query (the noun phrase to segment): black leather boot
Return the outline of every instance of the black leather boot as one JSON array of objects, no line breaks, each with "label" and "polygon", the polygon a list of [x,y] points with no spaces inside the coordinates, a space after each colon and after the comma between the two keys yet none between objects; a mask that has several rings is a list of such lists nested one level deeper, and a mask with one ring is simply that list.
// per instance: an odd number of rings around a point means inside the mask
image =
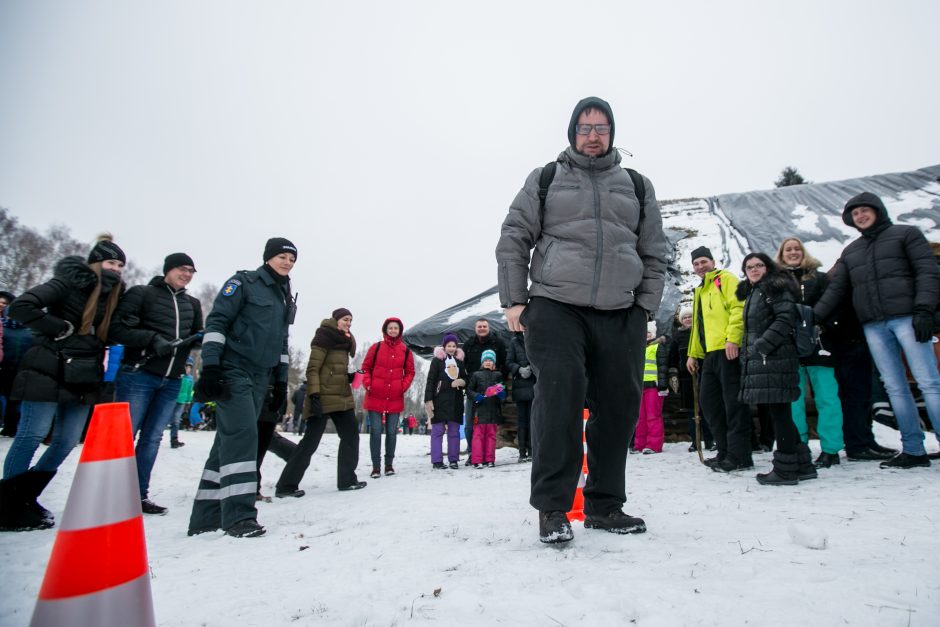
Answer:
[{"label": "black leather boot", "polygon": [[797,485],[799,482],[799,458],[798,454],[785,454],[775,450],[773,458],[773,469],[770,473],[758,474],[756,476],[757,481],[762,485]]},{"label": "black leather boot", "polygon": [[0,481],[0,531],[21,531],[51,528],[54,523],[44,518],[42,514],[30,507],[30,503],[35,500],[35,496],[31,496],[31,491],[27,485],[31,479],[28,472]]},{"label": "black leather boot", "polygon": [[38,503],[38,497],[45,489],[57,473],[57,471],[49,471],[30,470],[25,475],[24,481],[25,485],[25,495],[27,498],[27,507],[33,511],[41,515],[43,519],[49,522],[50,526],[54,525],[54,515],[48,510]]},{"label": "black leather boot", "polygon": [[797,445],[798,479],[801,481],[816,479],[818,475],[815,465],[814,465],[811,452],[807,444],[800,442]]},{"label": "black leather boot", "polygon": [[814,465],[818,468],[828,468],[834,465],[839,465],[840,461],[838,453],[833,454],[829,453],[821,452],[819,456],[815,461]]}]

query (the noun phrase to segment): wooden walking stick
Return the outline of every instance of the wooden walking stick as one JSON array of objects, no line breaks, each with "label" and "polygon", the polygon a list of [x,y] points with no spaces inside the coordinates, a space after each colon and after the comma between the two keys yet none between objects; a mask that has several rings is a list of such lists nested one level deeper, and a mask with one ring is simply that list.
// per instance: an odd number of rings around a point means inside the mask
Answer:
[{"label": "wooden walking stick", "polygon": [[699,406],[699,372],[692,373],[693,401],[694,406],[695,440],[695,447],[700,461],[704,466],[705,462],[702,447],[701,416]]}]

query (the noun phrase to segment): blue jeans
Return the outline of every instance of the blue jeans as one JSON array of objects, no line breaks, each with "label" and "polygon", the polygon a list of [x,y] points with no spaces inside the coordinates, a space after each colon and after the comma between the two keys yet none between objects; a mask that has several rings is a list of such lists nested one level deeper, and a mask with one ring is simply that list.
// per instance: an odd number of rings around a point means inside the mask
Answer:
[{"label": "blue jeans", "polygon": [[935,428],[935,434],[940,441],[940,430],[935,426],[940,424],[940,373],[937,368],[937,360],[930,342],[921,343],[916,341],[912,324],[912,315],[883,321],[866,323],[863,327],[872,357],[882,378],[898,423],[904,452],[913,455],[924,455],[926,451],[923,444],[924,436],[915,402],[906,378],[904,366],[901,359],[902,351],[912,374],[923,395],[928,414]]},{"label": "blue jeans", "polygon": [[7,453],[4,463],[4,478],[11,478],[27,471],[36,451],[54,424],[51,443],[33,469],[43,471],[56,471],[78,442],[91,409],[88,404],[22,401],[20,409],[21,415],[15,438]]},{"label": "blue jeans", "polygon": [[178,440],[178,433],[184,409],[190,404],[187,403],[177,403],[173,410],[170,422],[170,433],[171,441]]},{"label": "blue jeans", "polygon": [[368,411],[368,415],[370,439],[370,449],[373,467],[379,467],[381,459],[381,436],[384,430],[386,435],[385,452],[385,466],[392,466],[396,449],[397,433],[400,413],[387,413],[384,428],[382,424],[382,414],[378,412]]},{"label": "blue jeans", "polygon": [[172,418],[182,380],[165,378],[148,372],[122,365],[116,379],[116,401],[129,403],[132,425],[132,433],[137,436],[136,457],[138,476],[141,499],[146,499],[148,495],[150,478],[164,430]]}]

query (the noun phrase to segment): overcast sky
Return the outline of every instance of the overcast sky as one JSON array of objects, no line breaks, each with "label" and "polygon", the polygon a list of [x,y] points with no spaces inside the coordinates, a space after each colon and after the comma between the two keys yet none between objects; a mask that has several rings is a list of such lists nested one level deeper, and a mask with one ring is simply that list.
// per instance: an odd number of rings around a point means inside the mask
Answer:
[{"label": "overcast sky", "polygon": [[166,253],[181,250],[191,253],[199,271],[193,285],[222,283],[234,270],[259,266],[264,243],[271,236],[288,236],[300,249],[292,277],[301,308],[291,342],[306,347],[320,319],[339,306],[351,308],[359,341],[375,339],[386,315],[401,316],[407,327],[496,283],[494,250],[506,209],[528,173],[565,148],[570,109],[582,96],[598,95],[611,102],[617,123],[616,145],[636,155],[625,163],[649,176],[662,199],[769,188],[784,165],[795,165],[809,180],[822,181],[915,169],[940,162],[940,84],[938,75],[940,6],[937,1],[637,2],[390,2],[86,1],[0,0],[0,204],[33,228],[63,222],[83,241],[110,230],[132,260],[146,267],[160,266]]}]

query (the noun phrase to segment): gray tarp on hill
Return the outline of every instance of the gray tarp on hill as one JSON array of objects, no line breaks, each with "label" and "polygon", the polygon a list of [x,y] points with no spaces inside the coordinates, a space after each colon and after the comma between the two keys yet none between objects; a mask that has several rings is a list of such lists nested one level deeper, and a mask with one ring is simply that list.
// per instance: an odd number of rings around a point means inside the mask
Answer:
[{"label": "gray tarp on hill", "polygon": [[[851,238],[821,220],[816,223],[819,232],[802,231],[795,225],[793,210],[799,205],[807,206],[812,213],[835,216],[841,221],[842,209],[849,198],[865,191],[884,197],[897,197],[907,192],[921,190],[940,179],[940,164],[909,172],[887,174],[822,183],[807,184],[762,191],[720,195],[714,200],[729,219],[735,229],[745,235],[751,250],[762,250],[771,255],[775,253],[782,234],[793,234],[805,242],[821,241],[833,239],[847,243]],[[895,217],[904,222],[913,221],[919,218],[928,218],[940,228],[940,193],[934,192],[929,208],[919,208]]]},{"label": "gray tarp on hill", "polygon": [[[940,228],[940,164],[910,172],[879,175],[833,182],[808,184],[769,190],[722,195],[705,199],[708,203],[721,209],[736,230],[745,236],[751,250],[763,250],[773,256],[782,234],[794,234],[807,242],[833,240],[845,243],[852,238],[823,220],[815,222],[816,233],[798,229],[794,214],[795,207],[805,206],[810,213],[834,215],[840,221],[845,200],[863,191],[870,191],[881,196],[896,198],[910,192],[919,192],[922,197],[915,203],[918,207],[894,217],[905,222],[925,218],[933,221],[935,228]],[[492,328],[508,341],[509,333],[498,300],[497,287],[493,288],[434,315],[412,327],[404,335],[404,340],[416,353],[429,355],[447,330],[456,333],[463,343],[472,336],[475,321],[482,317],[489,319]],[[675,263],[675,244],[687,234],[683,232],[665,229],[671,246],[666,285],[657,320],[660,332],[671,330],[673,315],[683,296],[678,289],[683,280]]]}]

